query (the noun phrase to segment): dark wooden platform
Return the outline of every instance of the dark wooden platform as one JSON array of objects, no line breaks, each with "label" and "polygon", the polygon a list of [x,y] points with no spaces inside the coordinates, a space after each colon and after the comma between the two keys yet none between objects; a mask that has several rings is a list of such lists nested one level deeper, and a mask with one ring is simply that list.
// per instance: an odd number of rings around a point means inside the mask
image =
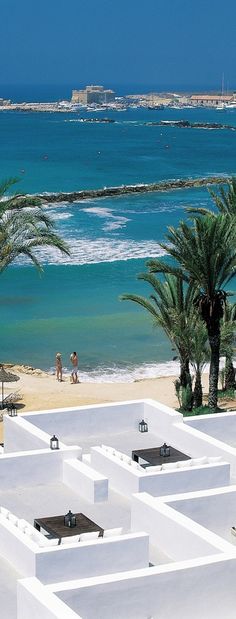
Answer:
[{"label": "dark wooden platform", "polygon": [[172,463],[183,460],[191,459],[191,457],[181,452],[174,448],[175,447],[170,446],[170,456],[160,456],[160,447],[156,448],[141,449],[132,451],[132,459],[137,462],[139,462],[139,457],[147,462],[147,466],[150,465],[160,465],[168,462]]},{"label": "dark wooden platform", "polygon": [[41,528],[45,529],[52,537],[60,538],[63,537],[76,535],[88,532],[99,531],[99,537],[103,535],[104,530],[98,525],[82,513],[76,513],[76,526],[72,528],[64,525],[64,515],[50,517],[36,518],[34,521],[34,526],[39,532]]}]

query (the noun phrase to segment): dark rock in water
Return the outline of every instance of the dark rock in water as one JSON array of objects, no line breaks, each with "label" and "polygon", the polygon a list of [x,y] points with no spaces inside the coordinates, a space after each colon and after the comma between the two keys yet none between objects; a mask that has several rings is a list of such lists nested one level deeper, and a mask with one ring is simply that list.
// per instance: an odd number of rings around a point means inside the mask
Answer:
[{"label": "dark rock in water", "polygon": [[116,121],[114,119],[106,118],[80,118],[79,121],[85,123],[115,123]]},{"label": "dark rock in water", "polygon": [[193,179],[192,178],[172,180],[162,181],[154,183],[131,185],[123,185],[115,187],[106,187],[98,189],[85,190],[79,191],[44,194],[37,194],[35,197],[39,198],[44,203],[67,202],[71,203],[78,201],[114,196],[120,196],[128,194],[134,194],[152,192],[167,191],[177,189],[200,187],[211,185],[216,185],[228,182],[231,177],[214,176],[210,177],[204,177]]},{"label": "dark rock in water", "polygon": [[191,128],[206,129],[210,130],[215,129],[225,129],[235,131],[236,127],[234,126],[218,123],[211,123],[191,122],[187,120],[177,120],[169,121],[163,120],[161,121],[147,122],[143,124],[145,124],[149,126],[168,126],[182,128]]}]

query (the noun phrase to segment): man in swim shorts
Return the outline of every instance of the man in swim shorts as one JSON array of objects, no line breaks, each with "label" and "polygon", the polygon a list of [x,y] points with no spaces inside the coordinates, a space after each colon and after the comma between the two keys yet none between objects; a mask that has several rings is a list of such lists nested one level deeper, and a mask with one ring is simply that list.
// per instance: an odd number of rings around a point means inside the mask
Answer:
[{"label": "man in swim shorts", "polygon": [[79,382],[78,379],[78,357],[76,352],[72,352],[70,356],[70,359],[73,367],[71,375],[72,383],[74,384],[78,382]]}]

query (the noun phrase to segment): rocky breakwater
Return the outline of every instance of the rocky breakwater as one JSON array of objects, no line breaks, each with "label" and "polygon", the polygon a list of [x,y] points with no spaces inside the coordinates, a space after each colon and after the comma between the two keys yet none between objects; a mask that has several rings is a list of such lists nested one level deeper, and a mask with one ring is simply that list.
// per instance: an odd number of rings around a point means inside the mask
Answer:
[{"label": "rocky breakwater", "polygon": [[82,123],[103,123],[108,124],[117,122],[113,119],[107,118],[79,118],[78,121]]},{"label": "rocky breakwater", "polygon": [[236,131],[236,127],[231,125],[219,123],[211,123],[205,122],[207,123],[197,122],[191,122],[187,120],[164,120],[160,121],[146,122],[145,125],[150,126],[174,127],[183,128],[205,129],[212,130],[217,130],[221,129]]},{"label": "rocky breakwater", "polygon": [[184,189],[202,187],[212,185],[216,185],[228,182],[231,178],[224,176],[212,176],[210,177],[203,177],[192,179],[192,178],[163,181],[146,184],[124,185],[113,187],[105,187],[98,189],[85,190],[68,192],[37,194],[37,197],[44,203],[66,202],[71,203],[90,199],[94,200],[99,198],[120,196],[130,194],[138,194],[150,192],[160,192],[178,189]]}]

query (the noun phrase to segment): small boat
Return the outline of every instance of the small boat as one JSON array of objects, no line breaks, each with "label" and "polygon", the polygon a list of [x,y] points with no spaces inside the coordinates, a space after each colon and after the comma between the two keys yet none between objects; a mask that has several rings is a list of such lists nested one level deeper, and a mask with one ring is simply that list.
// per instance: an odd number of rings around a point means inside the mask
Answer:
[{"label": "small boat", "polygon": [[160,104],[161,105],[154,105],[148,106],[148,108],[146,109],[151,110],[162,110],[164,109],[164,105]]}]

